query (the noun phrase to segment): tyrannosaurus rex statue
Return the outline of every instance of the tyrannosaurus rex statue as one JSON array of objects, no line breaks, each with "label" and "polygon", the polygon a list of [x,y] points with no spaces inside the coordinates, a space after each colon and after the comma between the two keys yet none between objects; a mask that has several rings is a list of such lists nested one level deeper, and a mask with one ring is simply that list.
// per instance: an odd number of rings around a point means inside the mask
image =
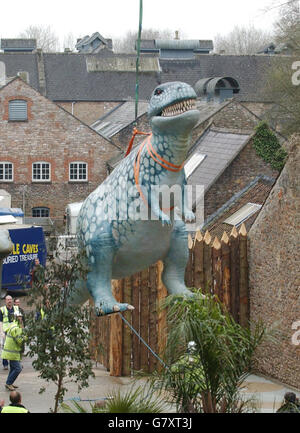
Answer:
[{"label": "tyrannosaurus rex statue", "polygon": [[187,221],[194,221],[194,213],[188,209],[184,188],[186,181],[183,165],[190,145],[190,135],[199,118],[199,112],[195,107],[196,94],[191,86],[181,82],[168,82],[160,85],[154,89],[150,99],[148,115],[152,133],[141,145],[136,147],[115,169],[98,188],[91,193],[84,202],[80,211],[77,224],[78,246],[86,252],[89,268],[85,287],[80,291],[81,303],[90,295],[94,298],[97,314],[103,315],[134,308],[128,304],[116,302],[111,291],[111,279],[120,279],[140,271],[162,259],[164,266],[162,279],[170,294],[191,295],[184,282],[185,269],[188,258],[187,233],[183,220],[175,217],[176,199],[171,197],[168,209],[162,206],[162,194],[158,192],[160,187],[170,188],[177,184],[182,192],[180,215]]}]

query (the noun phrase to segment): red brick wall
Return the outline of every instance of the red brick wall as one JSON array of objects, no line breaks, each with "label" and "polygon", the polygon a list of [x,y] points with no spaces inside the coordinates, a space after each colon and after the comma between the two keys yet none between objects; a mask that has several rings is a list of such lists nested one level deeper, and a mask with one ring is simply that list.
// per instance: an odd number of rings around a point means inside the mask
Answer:
[{"label": "red brick wall", "polygon": [[[14,163],[14,182],[0,182],[0,188],[8,191],[12,197],[12,207],[22,207],[25,199],[25,215],[31,216],[32,207],[41,206],[50,207],[50,216],[55,221],[61,223],[66,205],[71,202],[82,200],[104,180],[107,175],[106,161],[119,152],[117,148],[82,123],[34,90],[20,79],[16,79],[0,90],[0,161],[10,161]],[[11,122],[7,120],[7,110],[8,100],[16,97],[30,101],[28,121],[20,122]],[[39,183],[32,182],[32,163],[36,161],[45,161],[51,163],[51,182]],[[70,161],[82,161],[88,163],[88,182],[69,182],[69,165]]]}]

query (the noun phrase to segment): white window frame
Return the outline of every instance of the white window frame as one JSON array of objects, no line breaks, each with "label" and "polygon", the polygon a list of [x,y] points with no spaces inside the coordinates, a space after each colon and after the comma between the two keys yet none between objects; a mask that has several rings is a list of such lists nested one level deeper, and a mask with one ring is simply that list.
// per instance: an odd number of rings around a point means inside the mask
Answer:
[{"label": "white window frame", "polygon": [[[38,182],[36,183],[46,182],[50,182],[51,180],[51,163],[50,163],[46,161],[36,161],[32,163],[32,182]],[[49,177],[47,178],[41,178],[38,179],[34,178],[34,165],[36,165],[39,164],[40,166],[40,176],[42,177],[43,175],[42,171],[43,169],[42,165],[45,164],[49,165],[48,166],[49,172]]]},{"label": "white window frame", "polygon": [[[28,121],[28,101],[25,100],[20,98],[21,99],[13,99],[8,101],[8,120],[14,122],[18,122],[18,121],[22,122],[23,121]],[[19,102],[23,102],[25,107],[26,104],[26,112],[25,116],[19,118],[18,111],[16,111],[14,116],[12,116],[13,109],[12,111],[12,109],[14,104],[19,103]]]},{"label": "white window frame", "polygon": [[[35,218],[49,218],[50,216],[50,208],[49,208],[45,206],[37,206],[33,208],[32,209],[32,217]],[[39,216],[35,217],[33,215],[33,211],[37,211],[35,210],[39,210],[40,213],[41,211],[46,210],[48,212],[48,216],[47,217],[43,217]]]},{"label": "white window frame", "polygon": [[224,220],[224,223],[232,225],[238,227],[245,221],[258,211],[261,209],[262,205],[260,204],[248,202],[248,203],[243,206],[237,211]]},{"label": "white window frame", "polygon": [[193,154],[189,160],[185,163],[184,168],[186,179],[188,179],[198,167],[204,160],[206,158],[206,154],[203,154],[198,152],[194,154]]},{"label": "white window frame", "polygon": [[[87,182],[88,180],[88,163],[83,161],[71,161],[69,164],[69,181],[72,182]],[[85,178],[79,178],[79,171],[80,167],[79,166],[80,164],[84,164],[85,166]],[[76,178],[71,178],[71,166],[73,165],[77,165],[76,172]]]},{"label": "white window frame", "polygon": [[[2,166],[3,172],[3,176],[2,180],[0,177],[0,182],[13,182],[14,180],[14,164],[12,162],[8,161],[0,161],[0,165]],[[11,165],[11,174],[12,178],[10,179],[7,178],[6,169],[5,165],[7,164],[8,166],[8,164]]]}]

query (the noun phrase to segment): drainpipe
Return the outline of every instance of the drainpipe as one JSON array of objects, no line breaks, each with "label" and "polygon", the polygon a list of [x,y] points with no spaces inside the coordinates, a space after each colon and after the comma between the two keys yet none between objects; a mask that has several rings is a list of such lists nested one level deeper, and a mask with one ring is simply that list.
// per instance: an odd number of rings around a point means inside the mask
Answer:
[{"label": "drainpipe", "polygon": [[72,104],[71,114],[74,115],[74,106],[76,102],[77,101],[73,101]]}]

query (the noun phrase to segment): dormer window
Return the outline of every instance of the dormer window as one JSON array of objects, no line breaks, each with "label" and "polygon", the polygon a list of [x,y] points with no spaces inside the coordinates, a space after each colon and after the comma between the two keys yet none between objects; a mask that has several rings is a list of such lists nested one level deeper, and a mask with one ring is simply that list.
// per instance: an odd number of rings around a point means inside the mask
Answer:
[{"label": "dormer window", "polygon": [[28,117],[27,100],[16,99],[14,100],[9,101],[9,121],[28,121]]}]

